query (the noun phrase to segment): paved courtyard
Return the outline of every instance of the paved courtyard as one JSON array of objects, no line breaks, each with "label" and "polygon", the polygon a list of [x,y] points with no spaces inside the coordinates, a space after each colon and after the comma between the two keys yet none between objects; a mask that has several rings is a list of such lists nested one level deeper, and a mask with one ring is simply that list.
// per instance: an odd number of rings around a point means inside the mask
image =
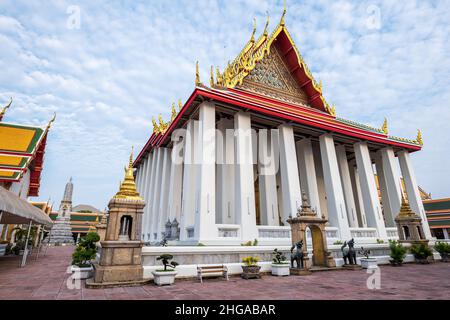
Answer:
[{"label": "paved courtyard", "polygon": [[175,285],[168,287],[158,287],[153,284],[137,287],[102,289],[87,289],[83,286],[79,289],[69,289],[66,284],[69,275],[66,271],[71,261],[71,254],[74,247],[50,247],[44,257],[43,253],[36,262],[33,254],[25,268],[19,268],[19,257],[0,257],[0,300],[9,299],[121,299],[214,299],[218,300],[235,299],[340,299],[344,300],[361,299],[450,299],[450,264],[440,262],[428,265],[407,264],[401,267],[381,266],[381,290],[368,290],[366,284],[367,279],[370,275],[361,270],[355,271],[342,271],[320,272],[304,277],[294,276],[281,278],[267,275],[258,280],[244,280],[238,277],[231,277],[228,282],[221,279],[208,279],[202,284],[194,280],[188,280],[176,281]]}]

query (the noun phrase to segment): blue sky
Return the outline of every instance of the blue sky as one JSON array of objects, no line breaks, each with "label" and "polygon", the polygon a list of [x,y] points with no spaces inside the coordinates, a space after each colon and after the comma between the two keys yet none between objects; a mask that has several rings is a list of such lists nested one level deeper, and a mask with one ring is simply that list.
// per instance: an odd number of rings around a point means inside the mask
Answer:
[{"label": "blue sky", "polygon": [[[283,8],[282,1],[74,1],[34,1],[0,0],[0,102],[5,104],[12,95],[14,102],[4,121],[44,125],[56,111],[57,118],[48,139],[39,199],[46,200],[50,197],[58,206],[66,182],[72,175],[74,180],[74,202],[91,204],[102,210],[117,189],[132,144],[139,151],[152,132],[151,117],[161,113],[168,119],[171,103],[181,98],[184,102],[194,88],[195,61],[199,59],[202,79],[207,82],[210,64],[222,67],[236,56],[250,36],[253,18],[257,19],[257,34],[262,31],[267,11],[271,16],[270,32],[277,23]],[[317,80],[322,79],[325,98],[336,106],[338,116],[379,127],[387,116],[392,135],[415,138],[417,128],[422,128],[425,145],[424,150],[412,156],[419,184],[435,197],[450,197],[450,167],[447,163],[450,156],[450,22],[449,1],[299,1],[287,0],[286,24],[298,48]],[[70,24],[74,10],[71,6],[77,6],[80,12],[79,29]]]}]

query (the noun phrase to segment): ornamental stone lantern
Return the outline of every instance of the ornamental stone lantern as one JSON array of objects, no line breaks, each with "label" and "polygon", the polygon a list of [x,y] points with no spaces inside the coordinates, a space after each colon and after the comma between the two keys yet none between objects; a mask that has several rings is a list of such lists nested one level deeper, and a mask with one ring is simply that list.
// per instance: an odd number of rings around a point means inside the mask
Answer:
[{"label": "ornamental stone lantern", "polygon": [[128,168],[125,168],[125,179],[121,184],[120,189],[110,201],[108,206],[109,212],[105,237],[104,241],[100,242],[102,248],[99,262],[95,265],[95,272],[94,279],[87,279],[86,286],[90,288],[122,286],[142,284],[146,282],[143,278],[143,269],[141,261],[141,252],[143,244],[140,234],[142,214],[145,203],[137,191],[134,179],[132,161],[132,153],[130,157]]}]

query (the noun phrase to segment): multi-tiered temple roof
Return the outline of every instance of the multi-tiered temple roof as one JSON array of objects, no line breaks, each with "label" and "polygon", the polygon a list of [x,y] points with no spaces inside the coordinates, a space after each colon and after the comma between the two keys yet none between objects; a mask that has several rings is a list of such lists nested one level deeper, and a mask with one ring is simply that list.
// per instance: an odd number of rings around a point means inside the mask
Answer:
[{"label": "multi-tiered temple roof", "polygon": [[336,116],[336,109],[325,100],[322,91],[322,83],[315,80],[311,72],[296,46],[286,27],[284,19],[285,11],[273,32],[269,34],[267,30],[269,22],[268,18],[261,37],[255,38],[256,27],[254,27],[250,39],[235,59],[227,65],[223,72],[216,68],[215,73],[212,66],[208,87],[200,78],[198,68],[196,63],[195,89],[184,105],[180,101],[178,114],[173,104],[170,122],[165,122],[160,115],[158,124],[153,118],[153,133],[136,159],[135,164],[139,163],[142,156],[152,148],[170,144],[170,136],[174,129],[185,126],[189,117],[196,113],[196,107],[204,100],[210,100],[273,117],[307,127],[331,132],[355,139],[363,139],[376,144],[404,148],[411,152],[420,150],[423,144],[420,129],[415,140],[391,136],[388,132],[388,124],[386,118],[380,129],[341,118]]},{"label": "multi-tiered temple roof", "polygon": [[43,166],[43,158],[45,150],[47,135],[54,118],[44,127],[33,126],[8,123],[2,121],[7,109],[11,106],[12,100],[0,110],[0,182],[7,183],[20,181],[25,173],[30,170],[30,184],[28,192],[28,196],[38,196],[40,183],[40,177]]}]

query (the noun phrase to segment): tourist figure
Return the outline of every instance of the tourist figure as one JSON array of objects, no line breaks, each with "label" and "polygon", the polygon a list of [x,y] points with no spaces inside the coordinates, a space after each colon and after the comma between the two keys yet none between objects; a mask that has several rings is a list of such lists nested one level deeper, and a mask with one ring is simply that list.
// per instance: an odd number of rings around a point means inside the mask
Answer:
[{"label": "tourist figure", "polygon": [[[347,265],[348,264],[352,265],[356,265],[356,252],[354,248],[354,240],[353,238],[347,242],[346,240],[343,245],[341,247],[342,255],[344,260],[344,264]],[[348,249],[347,247],[348,245]]]},{"label": "tourist figure", "polygon": [[[294,268],[294,261],[296,261],[297,267],[297,269],[303,269],[304,267],[304,261],[303,263],[304,258],[304,254],[302,250],[303,242],[303,240],[300,240],[300,241],[294,244],[291,248],[291,267]],[[296,252],[294,254],[293,252],[294,248],[296,248]]]}]

